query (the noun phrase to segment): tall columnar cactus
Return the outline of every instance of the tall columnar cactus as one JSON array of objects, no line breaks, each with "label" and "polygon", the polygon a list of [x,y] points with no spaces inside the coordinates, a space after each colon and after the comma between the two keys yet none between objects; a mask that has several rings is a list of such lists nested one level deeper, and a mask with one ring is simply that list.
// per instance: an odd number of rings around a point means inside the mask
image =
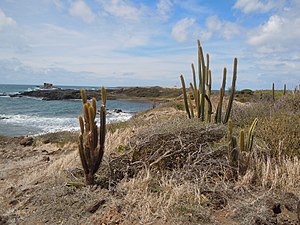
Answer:
[{"label": "tall columnar cactus", "polygon": [[226,124],[228,121],[232,110],[232,106],[235,93],[235,89],[237,76],[237,58],[234,58],[234,65],[233,72],[232,85],[230,91],[230,95],[227,108],[223,123]]},{"label": "tall columnar cactus", "polygon": [[286,94],[286,84],[284,84],[283,96],[284,95]]},{"label": "tall columnar cactus", "polygon": [[228,131],[227,135],[228,147],[228,151],[229,165],[231,166],[232,174],[233,179],[236,180],[238,179],[239,159],[239,152],[237,146],[236,138],[233,135],[233,130],[232,121],[233,120],[229,119],[228,124]]},{"label": "tall columnar cactus", "polygon": [[[211,122],[212,106],[210,98],[211,96],[212,78],[210,66],[209,54],[206,54],[206,64],[204,57],[203,50],[199,40],[198,41],[198,78],[199,82],[197,86],[196,73],[195,69],[194,64],[191,65],[193,78],[193,83],[190,83],[191,90],[194,97],[195,104],[196,110],[196,114],[193,115],[198,118],[202,121]],[[232,84],[229,101],[227,107],[226,114],[224,117],[223,123],[227,123],[231,112],[232,108],[233,99],[235,94],[235,89],[237,74],[237,57],[234,60],[234,66]],[[220,94],[218,106],[215,114],[214,121],[216,123],[222,123],[222,116],[223,100],[225,95],[226,75],[226,68],[224,68],[222,86],[220,90]],[[190,118],[192,117],[190,109],[188,105],[187,91],[185,85],[183,75],[181,75],[180,78],[181,80],[185,107],[188,117]]]},{"label": "tall columnar cactus", "polygon": [[189,109],[188,102],[187,92],[186,90],[185,83],[183,75],[180,76],[180,77],[182,85],[182,89],[183,93],[184,101],[185,108],[189,119],[190,117],[191,119],[191,114]]},{"label": "tall columnar cactus", "polygon": [[222,121],[222,114],[223,100],[225,93],[226,79],[226,75],[227,71],[226,66],[223,70],[223,77],[222,84],[219,94],[219,100],[215,116],[215,123],[221,123]]},{"label": "tall columnar cactus", "polygon": [[275,100],[275,90],[274,83],[272,83],[272,98],[274,102]]},{"label": "tall columnar cactus", "polygon": [[99,168],[102,161],[103,156],[104,152],[105,136],[106,120],[106,91],[104,87],[102,87],[101,92],[102,104],[100,108],[100,129],[99,132],[95,119],[97,113],[96,102],[95,98],[92,99],[92,105],[87,100],[86,90],[80,90],[81,94],[83,107],[84,116],[79,116],[79,121],[81,132],[79,136],[79,153],[81,161],[84,171],[87,185],[93,185],[95,182],[94,174],[96,173]]}]

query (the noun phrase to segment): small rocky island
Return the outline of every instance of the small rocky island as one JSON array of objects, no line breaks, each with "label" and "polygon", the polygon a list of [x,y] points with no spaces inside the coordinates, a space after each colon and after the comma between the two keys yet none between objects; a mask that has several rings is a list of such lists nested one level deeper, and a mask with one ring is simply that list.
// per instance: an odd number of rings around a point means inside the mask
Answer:
[{"label": "small rocky island", "polygon": [[[166,100],[179,97],[182,93],[180,88],[168,88],[156,86],[152,87],[135,87],[117,88],[107,89],[108,99],[110,100],[121,99],[144,100]],[[40,98],[43,100],[66,100],[81,99],[80,92],[79,90],[69,89],[48,89],[46,90],[42,90],[28,91],[16,94],[8,95],[11,97],[23,97],[23,96]],[[101,95],[100,90],[87,90],[87,95],[88,99],[95,98],[100,101]]]}]

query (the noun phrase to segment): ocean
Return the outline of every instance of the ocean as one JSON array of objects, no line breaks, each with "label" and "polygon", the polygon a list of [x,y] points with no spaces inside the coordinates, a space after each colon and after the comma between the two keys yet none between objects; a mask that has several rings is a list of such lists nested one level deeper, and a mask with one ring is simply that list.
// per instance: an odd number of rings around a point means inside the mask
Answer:
[{"label": "ocean", "polygon": [[[26,91],[30,91],[40,89],[35,85],[8,85],[0,84],[0,135],[8,136],[36,135],[61,131],[78,131],[79,129],[78,116],[83,114],[82,109],[82,104],[81,100],[66,100],[60,101],[56,100],[50,101],[44,101],[38,98],[22,97],[9,97],[9,94],[14,94]],[[107,124],[116,121],[125,121],[131,118],[135,113],[147,110],[152,107],[151,103],[140,102],[121,100],[107,100]],[[99,87],[60,86],[59,86],[59,88],[68,89],[79,89],[83,88],[88,89],[98,89]],[[121,109],[122,113],[117,113],[113,111],[115,109]],[[100,107],[101,102],[97,102],[97,107]]]}]

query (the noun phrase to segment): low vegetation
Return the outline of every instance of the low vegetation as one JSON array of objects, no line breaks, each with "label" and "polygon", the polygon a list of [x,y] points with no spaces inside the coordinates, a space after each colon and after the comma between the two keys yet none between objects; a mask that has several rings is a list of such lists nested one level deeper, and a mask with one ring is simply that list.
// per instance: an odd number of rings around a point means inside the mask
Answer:
[{"label": "low vegetation", "polygon": [[[185,96],[138,114],[128,121],[105,125],[105,97],[100,111],[101,123],[99,130],[95,122],[96,111],[95,100],[89,104],[83,91],[84,118],[79,119],[81,128],[78,151],[77,134],[50,134],[34,138],[34,144],[26,147],[20,146],[20,138],[12,138],[0,137],[0,189],[2,194],[0,205],[0,224],[166,224],[299,224],[300,220],[300,160],[300,91],[286,91],[277,96],[275,90],[263,91],[242,90],[238,92],[234,101],[234,83],[230,96],[225,96],[223,83],[219,94],[204,92],[203,85],[192,85],[189,98],[187,89],[183,92]],[[208,79],[208,62],[204,65],[203,54],[201,60],[203,68],[202,82]],[[225,104],[229,106],[227,122],[226,115],[218,114]],[[191,94],[196,94],[192,104]],[[211,83],[206,83],[208,90]]]}]

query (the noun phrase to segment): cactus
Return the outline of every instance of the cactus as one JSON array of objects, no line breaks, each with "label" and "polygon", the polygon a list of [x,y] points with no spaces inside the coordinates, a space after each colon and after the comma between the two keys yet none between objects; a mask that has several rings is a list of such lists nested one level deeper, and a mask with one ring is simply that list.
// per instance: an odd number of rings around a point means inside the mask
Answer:
[{"label": "cactus", "polygon": [[216,113],[215,116],[215,123],[221,123],[222,119],[222,114],[223,100],[225,93],[226,79],[226,75],[227,71],[226,67],[224,67],[223,72],[223,77],[222,84],[219,95],[219,100]]},{"label": "cactus", "polygon": [[239,152],[237,146],[236,139],[237,138],[233,137],[233,132],[232,121],[233,120],[229,119],[228,124],[228,132],[227,136],[228,146],[228,151],[229,165],[231,166],[232,174],[233,179],[236,180],[238,179],[239,158]]},{"label": "cactus", "polygon": [[247,140],[246,147],[247,151],[251,151],[252,149],[254,137],[254,134],[253,133],[256,126],[258,122],[258,120],[256,117],[252,123],[251,127],[249,128]]},{"label": "cactus", "polygon": [[[211,122],[212,106],[210,98],[211,96],[212,78],[209,59],[209,54],[206,54],[206,65],[204,58],[203,50],[199,40],[197,41],[198,47],[198,78],[199,82],[197,86],[196,75],[194,64],[191,64],[192,69],[193,81],[190,85],[194,98],[196,111],[197,115],[193,115],[198,118],[202,121]],[[234,60],[234,66],[232,84],[229,101],[227,107],[226,114],[224,117],[223,123],[227,123],[231,113],[233,100],[235,93],[235,89],[237,74],[237,57]],[[215,115],[214,122],[217,123],[222,123],[222,115],[223,99],[225,95],[226,75],[226,68],[224,68],[222,86],[220,90],[219,97],[219,101]],[[182,75],[180,76],[181,80],[185,107],[188,117],[189,118],[193,117],[191,114],[190,108],[188,102],[184,80]]]},{"label": "cactus", "polygon": [[243,152],[245,151],[245,138],[244,131],[243,128],[240,132],[239,140],[240,144],[240,151]]},{"label": "cactus", "polygon": [[272,98],[274,102],[275,100],[275,90],[274,83],[272,83]]},{"label": "cactus", "polygon": [[97,110],[96,107],[96,100],[94,97],[91,104],[87,102],[86,90],[80,90],[81,94],[83,107],[84,116],[79,116],[80,131],[79,140],[79,153],[81,161],[84,171],[87,185],[93,185],[95,182],[94,174],[97,172],[102,161],[103,156],[104,152],[105,136],[106,118],[106,92],[103,86],[101,90],[102,100],[102,104],[100,108],[100,132],[98,132],[98,128],[95,119]]},{"label": "cactus", "polygon": [[188,103],[190,107],[191,118],[194,118],[194,113],[193,106],[191,98],[191,97],[188,93]]},{"label": "cactus", "polygon": [[[206,74],[206,68],[203,55],[203,51],[201,45],[200,46],[200,42],[198,39],[198,55],[201,57],[198,57],[198,65],[199,63],[198,69],[199,67],[198,72],[200,78],[201,78],[198,86],[202,88],[199,88],[201,94],[200,95],[200,101],[201,107],[200,105],[201,111],[201,121],[204,121],[205,119],[205,86],[206,80],[205,82]],[[202,72],[201,70],[202,67]]]},{"label": "cactus", "polygon": [[182,74],[180,77],[182,85],[182,89],[183,93],[184,101],[185,108],[189,119],[191,118],[191,114],[189,109],[187,95],[185,84],[184,78]]},{"label": "cactus", "polygon": [[237,74],[237,58],[234,58],[234,65],[233,72],[232,85],[230,91],[230,95],[227,108],[223,123],[226,124],[228,121],[232,110],[232,106],[235,93],[235,89]]},{"label": "cactus", "polygon": [[286,84],[284,84],[283,96],[284,95],[286,94]]},{"label": "cactus", "polygon": [[258,122],[258,120],[256,117],[252,123],[251,127],[249,129],[246,144],[245,141],[245,134],[243,128],[240,132],[240,140],[239,138],[240,151],[242,152],[246,150],[246,151],[251,152],[253,144],[254,136],[254,130]]}]

